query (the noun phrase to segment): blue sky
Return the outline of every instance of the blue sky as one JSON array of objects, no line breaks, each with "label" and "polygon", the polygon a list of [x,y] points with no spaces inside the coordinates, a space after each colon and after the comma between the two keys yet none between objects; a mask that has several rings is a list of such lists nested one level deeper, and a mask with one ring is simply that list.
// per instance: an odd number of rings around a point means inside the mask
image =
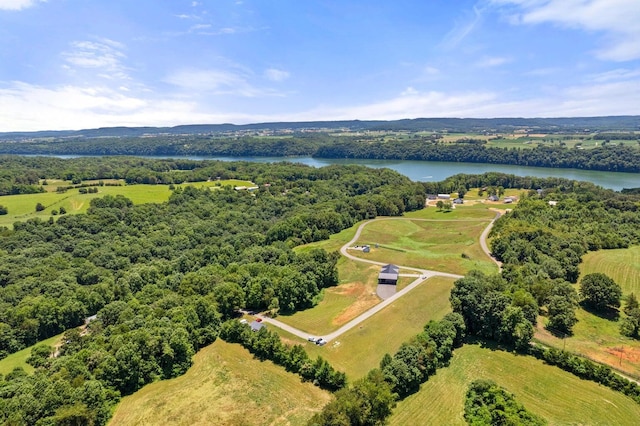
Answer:
[{"label": "blue sky", "polygon": [[422,117],[542,117],[640,114],[640,0],[421,0],[216,0],[209,1],[155,0],[0,0],[0,131],[91,128],[105,126],[164,126],[197,123],[416,118]]}]

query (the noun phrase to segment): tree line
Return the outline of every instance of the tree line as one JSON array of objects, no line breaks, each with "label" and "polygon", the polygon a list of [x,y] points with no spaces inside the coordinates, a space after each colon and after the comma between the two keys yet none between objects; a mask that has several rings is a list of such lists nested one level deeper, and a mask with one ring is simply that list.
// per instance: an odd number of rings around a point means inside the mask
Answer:
[{"label": "tree line", "polygon": [[586,150],[573,148],[541,146],[533,148],[506,148],[487,146],[465,138],[455,142],[443,142],[435,135],[412,134],[408,137],[388,139],[370,135],[338,135],[319,133],[278,137],[179,135],[148,138],[133,137],[94,139],[61,139],[47,142],[37,141],[0,144],[0,154],[21,154],[119,156],[226,156],[231,157],[254,156],[282,157],[311,156],[318,158],[334,158],[462,162],[499,164],[621,172],[640,172],[640,148],[628,145],[601,146]]}]

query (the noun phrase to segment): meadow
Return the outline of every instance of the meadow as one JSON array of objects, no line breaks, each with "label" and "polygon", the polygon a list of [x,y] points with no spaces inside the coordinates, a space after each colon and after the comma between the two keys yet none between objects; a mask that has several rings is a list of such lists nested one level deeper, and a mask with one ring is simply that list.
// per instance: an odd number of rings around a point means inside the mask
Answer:
[{"label": "meadow", "polygon": [[577,308],[576,313],[578,321],[573,328],[572,336],[555,335],[544,328],[547,318],[539,317],[535,335],[535,339],[543,344],[561,349],[565,349],[569,352],[580,355],[610,366],[632,377],[640,379],[640,341],[622,336],[619,329],[620,321],[603,318],[581,308]]},{"label": "meadow", "polygon": [[393,303],[358,326],[348,331],[327,345],[322,347],[305,341],[282,330],[273,327],[281,336],[286,343],[303,345],[311,357],[321,356],[326,359],[337,369],[345,372],[351,381],[364,376],[370,370],[377,367],[385,353],[393,354],[403,343],[422,331],[425,324],[430,320],[438,320],[451,311],[449,297],[454,280],[450,278],[433,277],[412,290],[411,293],[399,298]]},{"label": "meadow", "polygon": [[136,425],[209,425],[214,424],[231,426],[268,425],[299,425],[304,423],[330,400],[330,394],[309,383],[302,383],[299,376],[288,372],[269,361],[262,362],[254,358],[248,351],[238,344],[229,344],[221,340],[201,350],[195,355],[193,365],[186,374],[174,379],[157,382],[146,386],[134,394],[124,398],[116,408],[109,425],[113,426]]},{"label": "meadow", "polygon": [[463,418],[465,394],[471,381],[482,378],[492,379],[515,395],[516,399],[530,411],[544,418],[552,425],[636,425],[640,416],[640,406],[630,398],[593,382],[581,379],[556,367],[547,365],[537,359],[474,344],[468,344],[455,350],[449,366],[441,369],[422,386],[420,391],[398,403],[390,420],[390,425],[428,424],[433,425],[467,425]]},{"label": "meadow", "polygon": [[494,273],[498,271],[497,267],[482,250],[479,241],[479,237],[488,224],[489,220],[469,220],[459,219],[430,221],[399,219],[377,220],[365,226],[356,244],[360,245],[369,244],[371,248],[371,253],[351,252],[354,256],[367,259],[463,275],[471,270],[475,269],[488,273]]},{"label": "meadow", "polygon": [[[59,181],[48,181],[48,185],[44,186],[47,192],[35,194],[9,195],[0,197],[0,204],[8,208],[9,214],[0,216],[0,226],[11,227],[15,221],[25,221],[36,217],[46,221],[51,217],[60,217],[51,215],[53,210],[59,211],[62,206],[68,214],[85,213],[89,207],[91,199],[111,195],[122,195],[132,200],[133,204],[156,203],[167,202],[172,192],[167,185],[125,185],[123,181],[118,181],[123,186],[97,186],[98,193],[81,194],[78,188],[70,189],[63,193],[56,192],[56,187],[71,185],[71,182]],[[252,186],[252,182],[232,180],[203,182],[175,185],[177,187],[188,185],[199,187],[240,186]],[[46,208],[39,212],[34,209],[38,202]],[[97,184],[97,181],[85,181],[86,184]]]},{"label": "meadow", "polygon": [[640,246],[636,246],[625,249],[603,250],[588,253],[583,257],[583,261],[580,266],[580,270],[581,276],[596,272],[600,272],[605,274],[611,278],[622,287],[623,295],[634,293],[640,297]]},{"label": "meadow", "polygon": [[31,350],[38,345],[46,345],[54,347],[60,344],[64,333],[60,334],[39,342],[34,345],[9,355],[1,360],[0,361],[0,375],[6,375],[16,368],[21,368],[30,375],[34,372],[34,368],[26,362],[27,358],[31,355]]}]

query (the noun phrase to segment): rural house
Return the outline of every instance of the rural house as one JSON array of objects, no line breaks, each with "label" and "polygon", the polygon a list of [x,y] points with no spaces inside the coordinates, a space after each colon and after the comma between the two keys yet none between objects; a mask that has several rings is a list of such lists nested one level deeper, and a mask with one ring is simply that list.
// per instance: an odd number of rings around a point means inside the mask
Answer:
[{"label": "rural house", "polygon": [[255,332],[256,332],[265,327],[267,326],[263,323],[263,322],[255,320],[250,325],[251,330]]},{"label": "rural house", "polygon": [[382,267],[381,271],[378,277],[378,284],[385,284],[396,285],[398,280],[399,272],[399,267],[393,264],[389,264]]}]

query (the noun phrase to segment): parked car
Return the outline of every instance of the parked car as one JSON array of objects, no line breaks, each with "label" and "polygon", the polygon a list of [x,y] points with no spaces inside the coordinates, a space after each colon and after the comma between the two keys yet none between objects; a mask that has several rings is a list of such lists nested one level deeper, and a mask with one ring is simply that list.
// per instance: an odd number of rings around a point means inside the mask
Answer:
[{"label": "parked car", "polygon": [[317,339],[315,343],[320,346],[326,345],[327,341],[321,338],[320,338],[318,339]]},{"label": "parked car", "polygon": [[308,340],[309,342],[313,342],[315,343],[317,339],[316,337],[310,336],[309,338],[308,336]]}]

